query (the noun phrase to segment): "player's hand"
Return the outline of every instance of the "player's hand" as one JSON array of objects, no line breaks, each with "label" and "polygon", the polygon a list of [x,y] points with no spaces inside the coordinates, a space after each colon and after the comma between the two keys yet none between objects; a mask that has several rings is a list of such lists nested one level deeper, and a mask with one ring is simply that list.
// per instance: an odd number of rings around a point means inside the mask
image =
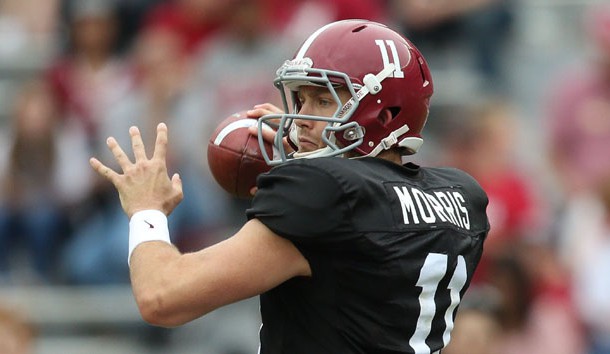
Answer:
[{"label": "player's hand", "polygon": [[252,109],[247,111],[248,118],[252,118],[257,119],[265,115],[272,114],[284,114],[283,110],[276,106],[270,103],[262,103],[264,104],[259,104],[255,105]]},{"label": "player's hand", "polygon": [[[248,117],[256,119],[269,114],[282,114],[285,112],[278,107],[270,103],[256,104],[252,109],[247,111]],[[273,145],[274,143],[277,132],[272,129],[262,129],[262,136],[263,140]],[[294,151],[291,145],[288,143],[287,138],[284,138],[283,141],[284,148],[287,153]],[[253,126],[248,129],[251,135],[258,137],[258,126]],[[257,190],[257,187],[252,187],[250,191],[250,195],[254,196]],[[278,121],[273,123],[279,123]]]},{"label": "player's hand", "polygon": [[163,122],[157,126],[157,134],[153,157],[148,159],[139,129],[135,126],[129,129],[135,160],[134,164],[112,136],[107,139],[107,144],[123,172],[121,175],[103,164],[97,158],[91,158],[89,162],[96,172],[110,181],[118,191],[122,207],[129,218],[137,211],[149,209],[160,210],[168,216],[183,199],[182,184],[179,174],[174,174],[170,180],[167,170],[166,157],[168,138],[168,128]]},{"label": "player's hand", "polygon": [[[247,111],[248,117],[256,119],[269,114],[282,114],[285,112],[278,107],[270,103],[265,103],[261,104],[258,104],[253,107],[253,109]],[[263,129],[262,134],[263,140],[273,145],[275,140],[276,131],[272,129]],[[283,139],[284,150],[288,153],[295,151],[290,144],[285,136]],[[258,136],[258,128],[255,126],[249,128],[250,133],[255,136]],[[272,122],[275,123],[280,123],[278,122]]]}]

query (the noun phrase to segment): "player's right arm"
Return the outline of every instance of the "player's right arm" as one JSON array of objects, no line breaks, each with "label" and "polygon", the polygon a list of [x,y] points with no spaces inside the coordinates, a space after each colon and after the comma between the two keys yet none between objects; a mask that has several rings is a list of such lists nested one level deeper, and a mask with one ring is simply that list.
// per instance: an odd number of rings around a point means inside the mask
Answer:
[{"label": "player's right arm", "polygon": [[180,325],[200,317],[222,306],[263,293],[296,276],[311,276],[311,270],[306,259],[290,241],[277,235],[255,218],[248,222],[233,236],[224,241],[194,253],[181,254],[172,246],[163,242],[149,242],[139,245],[132,254],[130,270],[133,292],[143,319],[152,324],[167,327]]},{"label": "player's right arm", "polygon": [[[90,161],[94,170],[112,182],[119,194],[122,206],[130,221],[130,275],[134,295],[143,318],[149,323],[161,326],[176,326],[195,319],[221,306],[262,293],[295,276],[307,276],[311,274],[309,263],[291,242],[277,235],[255,218],[250,220],[231,238],[195,253],[181,254],[170,242],[165,219],[182,199],[182,182],[176,173],[169,179],[166,166],[167,128],[165,124],[159,124],[153,157],[148,159],[138,128],[132,127],[130,131],[135,161],[131,160],[114,138],[108,138],[108,144],[123,173],[114,171],[95,158]],[[148,210],[157,210],[162,213],[152,212]]]}]

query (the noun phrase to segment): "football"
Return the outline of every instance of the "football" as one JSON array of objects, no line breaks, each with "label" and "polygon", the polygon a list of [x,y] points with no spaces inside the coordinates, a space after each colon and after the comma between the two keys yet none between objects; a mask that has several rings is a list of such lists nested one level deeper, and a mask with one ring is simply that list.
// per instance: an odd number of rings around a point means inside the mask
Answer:
[{"label": "football", "polygon": [[[226,191],[233,196],[244,199],[251,198],[250,190],[256,186],[256,179],[260,174],[270,170],[271,166],[267,165],[261,152],[257,137],[251,134],[247,128],[258,125],[257,119],[248,118],[245,111],[240,111],[226,118],[217,126],[208,143],[207,154],[209,168],[216,182]],[[273,149],[271,143],[265,143],[268,156],[273,156]]]}]

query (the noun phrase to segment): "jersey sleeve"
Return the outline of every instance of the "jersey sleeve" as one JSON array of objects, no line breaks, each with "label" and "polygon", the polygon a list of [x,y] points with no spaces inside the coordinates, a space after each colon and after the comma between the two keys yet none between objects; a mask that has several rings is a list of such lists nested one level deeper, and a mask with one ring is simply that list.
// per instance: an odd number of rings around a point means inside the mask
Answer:
[{"label": "jersey sleeve", "polygon": [[331,241],[327,236],[340,234],[349,227],[349,215],[347,202],[341,199],[345,199],[345,193],[341,193],[341,184],[329,172],[306,161],[295,161],[277,167],[259,177],[257,182],[258,190],[252,202],[251,208],[246,211],[248,219],[256,218],[277,234],[292,241],[302,243]]}]

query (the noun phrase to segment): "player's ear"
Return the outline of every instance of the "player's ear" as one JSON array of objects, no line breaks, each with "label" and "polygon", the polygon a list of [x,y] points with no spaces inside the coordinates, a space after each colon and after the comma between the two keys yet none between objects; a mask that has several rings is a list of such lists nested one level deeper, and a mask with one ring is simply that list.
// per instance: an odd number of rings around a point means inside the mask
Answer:
[{"label": "player's ear", "polygon": [[392,120],[394,116],[392,112],[389,108],[384,108],[379,114],[377,119],[381,124],[385,126],[386,125]]}]

